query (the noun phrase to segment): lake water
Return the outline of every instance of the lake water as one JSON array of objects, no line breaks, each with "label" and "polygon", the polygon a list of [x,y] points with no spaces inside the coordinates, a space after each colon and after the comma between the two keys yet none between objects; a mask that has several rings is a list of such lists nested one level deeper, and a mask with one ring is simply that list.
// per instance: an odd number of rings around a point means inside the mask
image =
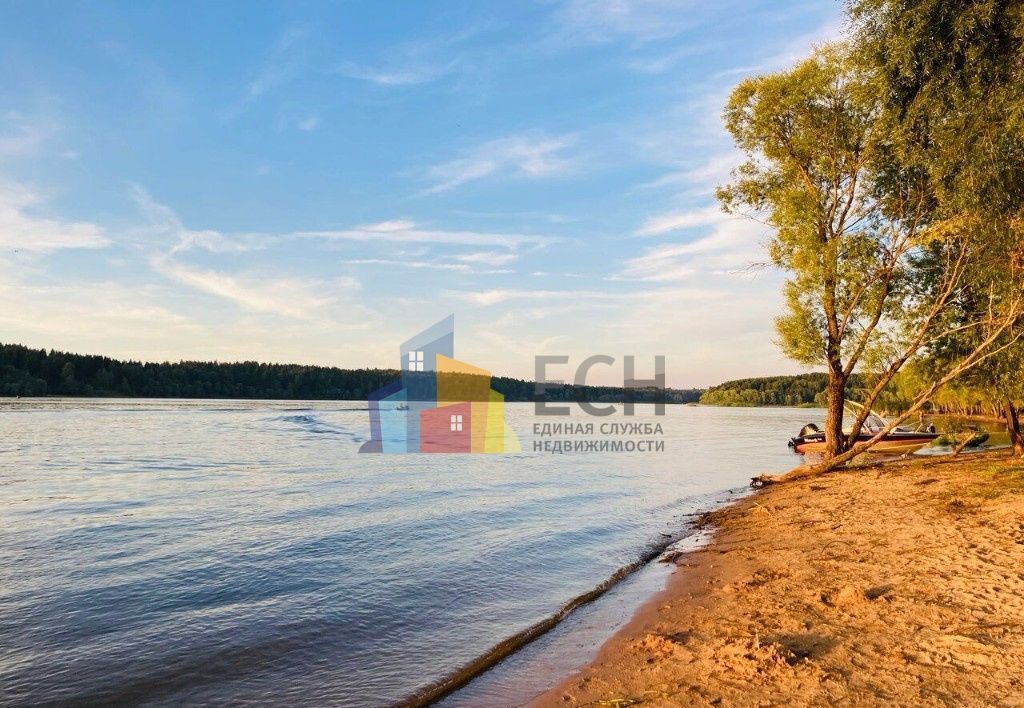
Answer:
[{"label": "lake water", "polygon": [[[532,404],[510,404],[505,417],[522,441],[523,453],[500,455],[359,455],[356,450],[369,433],[366,406],[358,402],[297,402],[11,399],[0,403],[0,705],[189,704],[391,705],[409,697],[603,582],[616,571],[684,533],[686,516],[744,487],[754,474],[787,469],[798,461],[785,444],[804,423],[821,418],[820,411],[669,406],[659,418],[650,406],[637,406],[637,416],[594,419],[573,413],[580,422],[661,423],[664,452],[547,454],[533,451],[533,424],[555,419],[535,417]],[[651,588],[630,580],[605,603],[620,622]],[[516,690],[536,693],[557,677],[520,671]],[[478,682],[492,703],[505,689],[486,676]],[[516,656],[491,675],[515,673]],[[523,676],[534,676],[539,685],[523,687]],[[602,600],[578,615],[600,612]]]}]

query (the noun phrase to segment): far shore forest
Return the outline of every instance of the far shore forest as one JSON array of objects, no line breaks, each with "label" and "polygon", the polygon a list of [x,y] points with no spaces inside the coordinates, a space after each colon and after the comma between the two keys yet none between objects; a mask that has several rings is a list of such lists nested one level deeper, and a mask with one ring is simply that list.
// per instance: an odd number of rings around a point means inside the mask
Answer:
[{"label": "far shore forest", "polygon": [[[149,363],[0,344],[0,396],[128,397],[151,398],[222,398],[287,400],[363,400],[401,375],[398,370],[374,368],[352,369],[288,364],[205,362]],[[667,403],[743,407],[782,406],[825,408],[828,376],[824,372],[795,375],[746,378],[724,382],[711,388],[667,389],[664,399]],[[966,415],[1000,415],[999,406],[973,390],[953,389],[933,401],[932,412]],[[623,402],[625,391],[619,387],[561,385],[549,391],[544,400],[558,401]],[[535,382],[505,377],[494,377],[491,385],[511,402],[534,401]],[[880,401],[880,412],[898,411],[906,402],[896,387]],[[633,393],[636,402],[654,402],[656,390],[641,389]],[[866,386],[868,381],[854,376],[850,390]]]},{"label": "far shore forest", "polygon": [[[316,400],[366,400],[375,392],[397,379],[403,373],[395,369],[370,368],[354,369],[305,365],[259,363],[254,361],[233,363],[188,361],[156,363],[118,360],[104,356],[74,354],[53,350],[35,349],[13,344],[0,344],[0,396],[48,396]],[[547,387],[545,401],[623,402],[625,395],[623,387],[577,386],[565,384]],[[660,396],[668,403],[688,403],[699,401],[702,389],[668,389],[663,393],[651,387],[630,390],[631,399],[637,403],[652,402]],[[535,401],[535,382],[505,377],[492,377],[490,386],[511,402]]]}]

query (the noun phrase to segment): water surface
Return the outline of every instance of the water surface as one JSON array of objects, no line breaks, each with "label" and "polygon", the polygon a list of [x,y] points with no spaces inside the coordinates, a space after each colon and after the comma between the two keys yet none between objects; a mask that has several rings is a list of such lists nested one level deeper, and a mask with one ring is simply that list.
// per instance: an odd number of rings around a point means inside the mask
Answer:
[{"label": "water surface", "polygon": [[284,402],[10,399],[0,405],[0,705],[127,703],[160,705],[188,703],[390,705],[448,674],[505,638],[539,621],[681,529],[686,515],[760,472],[785,470],[797,460],[786,447],[786,440],[819,412],[795,409],[740,409],[670,406],[663,418],[641,405],[633,421],[662,423],[666,450],[660,453],[590,453],[555,455],[532,451],[532,428],[535,420],[531,403],[508,405],[507,422],[521,436],[524,452],[512,455],[360,455],[355,452],[368,433],[366,405],[356,402]]}]

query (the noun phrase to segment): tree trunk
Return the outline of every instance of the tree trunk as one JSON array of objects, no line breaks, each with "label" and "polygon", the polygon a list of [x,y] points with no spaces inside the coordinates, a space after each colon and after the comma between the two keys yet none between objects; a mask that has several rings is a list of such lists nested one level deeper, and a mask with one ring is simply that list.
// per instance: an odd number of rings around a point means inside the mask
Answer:
[{"label": "tree trunk", "polygon": [[1024,456],[1024,434],[1022,434],[1019,414],[1017,409],[1012,401],[1006,400],[1003,407],[1008,429],[1015,454]]},{"label": "tree trunk", "polygon": [[846,450],[846,440],[843,431],[843,422],[845,398],[846,380],[841,374],[830,370],[827,391],[827,411],[825,425],[825,435],[826,447],[825,457],[828,461]]}]

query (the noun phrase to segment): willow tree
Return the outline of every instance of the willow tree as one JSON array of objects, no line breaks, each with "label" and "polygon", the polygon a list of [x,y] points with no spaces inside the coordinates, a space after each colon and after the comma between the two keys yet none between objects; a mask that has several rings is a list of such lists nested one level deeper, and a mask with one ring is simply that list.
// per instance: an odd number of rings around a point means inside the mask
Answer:
[{"label": "willow tree", "polygon": [[[861,70],[841,45],[822,49],[789,71],[745,79],[733,90],[724,112],[725,125],[748,159],[733,173],[733,181],[717,191],[724,210],[764,220],[774,231],[768,250],[773,264],[789,275],[785,284],[786,312],[775,321],[781,349],[794,360],[810,366],[823,365],[827,371],[826,459],[836,458],[851,445],[843,430],[843,414],[851,376],[866,357],[871,358],[897,335],[893,326],[908,304],[912,250],[922,241],[931,207],[929,192],[917,174],[896,169],[880,118],[881,106],[870,76]],[[951,292],[962,268],[962,253],[951,240],[948,283]]]},{"label": "willow tree", "polygon": [[[976,258],[988,246],[969,220],[940,217],[929,172],[904,156],[898,131],[884,109],[876,75],[844,44],[824,48],[788,71],[749,78],[735,88],[724,111],[725,125],[747,158],[717,195],[727,212],[747,214],[768,224],[774,233],[768,248],[772,262],[788,275],[785,286],[786,312],[775,321],[780,345],[788,356],[806,365],[823,365],[827,371],[826,456],[819,470],[841,465],[877,443],[900,422],[920,409],[938,389],[1006,348],[1021,308],[1019,299],[1004,299],[970,325],[978,336],[970,349],[950,364],[916,396],[907,410],[866,442],[855,444],[873,404],[905,364],[951,333],[968,326],[951,320],[949,311],[962,293]],[[850,379],[861,366],[871,383],[861,393],[863,408],[844,434],[844,410]]]},{"label": "willow tree", "polygon": [[[899,137],[904,162],[915,162],[931,182],[940,218],[957,221],[973,231],[975,239],[985,247],[976,248],[959,316],[967,325],[980,314],[995,308],[1009,309],[1024,287],[1024,41],[1024,5],[1018,0],[854,0],[849,6],[862,63],[877,75],[883,113]],[[1005,335],[1011,343],[971,376],[974,382],[998,394],[1018,452],[1024,455],[1024,438],[1021,434],[1018,408],[1024,401],[1021,344],[1013,344],[1013,333]],[[933,349],[934,366],[941,366],[953,354],[972,347],[985,333],[966,325]]]}]

